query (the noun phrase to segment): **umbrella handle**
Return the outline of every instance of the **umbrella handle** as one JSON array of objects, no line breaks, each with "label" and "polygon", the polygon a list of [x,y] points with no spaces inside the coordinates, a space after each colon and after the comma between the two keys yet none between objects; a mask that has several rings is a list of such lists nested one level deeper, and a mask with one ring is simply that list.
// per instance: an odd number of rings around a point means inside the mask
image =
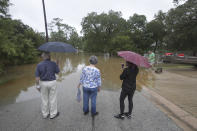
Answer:
[{"label": "umbrella handle", "polygon": [[59,65],[59,60],[57,59],[53,61],[55,62],[58,67]]},{"label": "umbrella handle", "polygon": [[122,69],[123,69],[125,65],[122,63],[121,65]]},{"label": "umbrella handle", "polygon": [[54,60],[57,65],[59,65],[59,60],[57,54],[58,53],[54,53]]}]

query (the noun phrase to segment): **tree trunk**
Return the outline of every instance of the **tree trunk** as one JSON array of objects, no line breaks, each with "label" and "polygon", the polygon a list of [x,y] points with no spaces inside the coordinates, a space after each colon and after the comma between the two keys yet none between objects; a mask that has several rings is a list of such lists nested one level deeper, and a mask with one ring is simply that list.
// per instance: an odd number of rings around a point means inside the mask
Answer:
[{"label": "tree trunk", "polygon": [[153,52],[155,53],[158,45],[158,41],[156,41],[156,44]]}]

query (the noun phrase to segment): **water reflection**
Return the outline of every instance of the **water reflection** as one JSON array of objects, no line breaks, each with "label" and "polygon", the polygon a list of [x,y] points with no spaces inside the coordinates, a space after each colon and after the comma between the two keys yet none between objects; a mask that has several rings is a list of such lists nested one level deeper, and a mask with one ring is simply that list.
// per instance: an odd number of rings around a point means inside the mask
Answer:
[{"label": "water reflection", "polygon": [[141,91],[141,90],[143,86],[147,87],[151,87],[154,88],[155,86],[155,76],[152,71],[148,69],[140,68],[139,73],[137,77],[137,90],[140,91]]},{"label": "water reflection", "polygon": [[[36,63],[32,65],[28,65],[15,67],[11,68],[6,76],[8,79],[10,76],[10,80],[6,83],[0,85],[0,105],[1,105],[18,102],[28,99],[31,99],[37,97],[39,93],[33,88],[33,86],[35,82],[34,73],[36,67]],[[124,63],[124,60],[120,58],[116,57],[109,57],[109,56],[105,54],[106,55],[97,55],[98,57],[98,62],[97,67],[100,69],[102,78],[102,89],[109,90],[118,90],[121,88],[121,84],[122,82],[119,78],[120,75],[122,71],[121,67],[121,63]],[[89,64],[88,60],[90,55],[91,54],[67,54],[62,53],[58,54],[52,54],[52,60],[54,60],[58,58],[61,72],[58,76],[57,80],[60,82],[66,78],[69,74],[76,73],[80,74],[82,69],[84,66]],[[149,71],[141,68],[137,78],[137,90],[139,90],[140,91],[142,86],[154,85],[153,80],[154,82],[154,75]],[[4,78],[0,77],[0,80]],[[76,78],[77,81],[80,78]]]},{"label": "water reflection", "polygon": [[0,77],[1,80],[7,80],[9,81],[5,83],[0,85],[0,105],[9,104],[9,103],[13,103],[17,100],[16,99],[21,92],[25,92],[29,86],[33,85],[34,81],[34,72],[36,65],[37,64],[32,64],[34,65],[15,66],[17,67],[9,68],[7,75],[3,76]]}]

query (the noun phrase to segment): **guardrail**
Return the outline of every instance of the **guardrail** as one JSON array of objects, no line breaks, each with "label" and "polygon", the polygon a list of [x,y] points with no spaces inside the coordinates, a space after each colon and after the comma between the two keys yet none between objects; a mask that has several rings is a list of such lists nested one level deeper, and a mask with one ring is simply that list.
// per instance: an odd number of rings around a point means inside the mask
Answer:
[{"label": "guardrail", "polygon": [[182,57],[176,56],[165,56],[163,59],[164,62],[174,63],[187,64],[197,65],[197,57],[191,56],[186,56]]}]

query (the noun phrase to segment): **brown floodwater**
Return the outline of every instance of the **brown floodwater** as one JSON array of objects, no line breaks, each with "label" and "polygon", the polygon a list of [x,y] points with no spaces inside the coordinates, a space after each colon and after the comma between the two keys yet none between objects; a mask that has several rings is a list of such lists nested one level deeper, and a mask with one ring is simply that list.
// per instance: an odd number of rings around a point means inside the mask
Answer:
[{"label": "brown floodwater", "polygon": [[[32,64],[28,65],[24,65],[20,66],[10,67],[7,72],[6,75],[0,77],[1,84],[0,85],[0,106],[23,101],[29,100],[34,98],[39,97],[39,93],[34,89],[35,82],[34,71],[35,73],[36,64]],[[121,81],[118,76],[122,73],[121,64],[126,62],[124,60],[118,57],[109,57],[102,54],[101,54],[96,56],[98,56],[98,62],[97,66],[100,70],[102,75],[102,89],[107,90],[119,90],[121,87]],[[52,59],[58,58],[58,59],[60,63],[60,67],[61,71],[57,78],[58,82],[60,82],[65,79],[69,74],[76,73],[80,74],[81,70],[84,66],[89,64],[88,60],[90,56],[90,54],[57,54],[53,55]],[[152,82],[149,77],[153,75],[149,72],[150,71],[141,68],[137,78],[137,90],[140,91],[142,86],[146,86],[150,84],[152,84]],[[78,80],[78,78],[75,79]]]}]

